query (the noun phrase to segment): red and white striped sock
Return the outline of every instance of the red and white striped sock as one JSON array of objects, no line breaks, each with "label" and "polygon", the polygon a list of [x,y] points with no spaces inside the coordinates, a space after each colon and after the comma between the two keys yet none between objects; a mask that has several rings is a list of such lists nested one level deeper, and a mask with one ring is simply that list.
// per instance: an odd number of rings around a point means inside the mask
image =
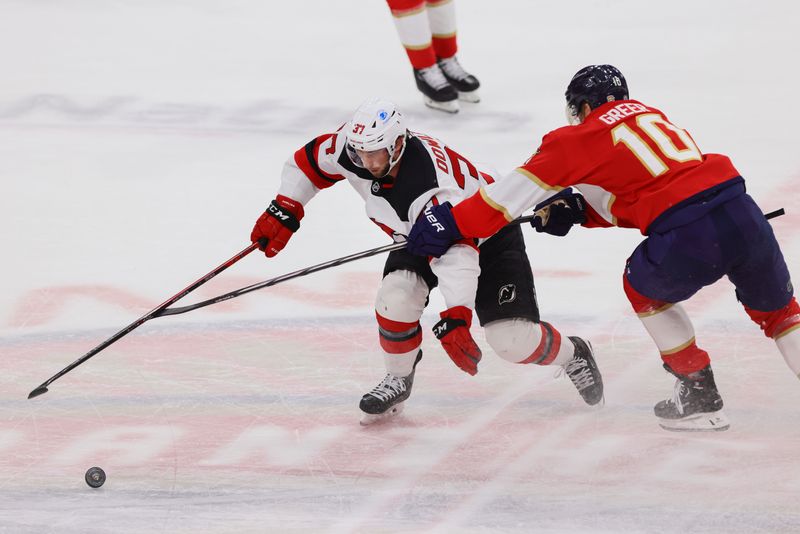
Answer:
[{"label": "red and white striped sock", "polygon": [[436,63],[436,53],[434,49],[432,33],[424,0],[387,0],[400,40],[406,51],[413,68],[420,69],[430,67]]}]

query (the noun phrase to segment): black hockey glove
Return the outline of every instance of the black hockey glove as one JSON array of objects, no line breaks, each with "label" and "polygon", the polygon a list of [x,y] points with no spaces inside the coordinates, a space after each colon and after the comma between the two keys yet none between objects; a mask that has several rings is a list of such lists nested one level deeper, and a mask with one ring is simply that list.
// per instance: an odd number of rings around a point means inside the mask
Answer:
[{"label": "black hockey glove", "polygon": [[574,192],[568,188],[549,198],[536,206],[533,219],[530,224],[538,231],[557,236],[565,236],[573,225],[586,223],[585,206],[585,201],[581,194]]}]

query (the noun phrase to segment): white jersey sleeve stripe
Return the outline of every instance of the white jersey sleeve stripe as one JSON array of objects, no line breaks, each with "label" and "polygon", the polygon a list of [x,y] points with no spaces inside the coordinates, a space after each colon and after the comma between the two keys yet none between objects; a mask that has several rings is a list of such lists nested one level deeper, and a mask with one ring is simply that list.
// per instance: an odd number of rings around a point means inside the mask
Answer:
[{"label": "white jersey sleeve stripe", "polygon": [[575,187],[583,196],[587,203],[605,220],[613,225],[617,226],[617,221],[611,210],[616,197],[608,191],[596,185],[584,184],[576,184]]}]

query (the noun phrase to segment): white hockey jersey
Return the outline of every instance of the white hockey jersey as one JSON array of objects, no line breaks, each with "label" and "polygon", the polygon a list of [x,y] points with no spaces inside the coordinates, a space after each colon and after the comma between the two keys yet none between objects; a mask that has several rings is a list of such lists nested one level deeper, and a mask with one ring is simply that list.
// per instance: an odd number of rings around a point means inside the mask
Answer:
[{"label": "white hockey jersey", "polygon": [[[351,161],[346,149],[346,135],[340,128],[339,132],[318,136],[298,150],[285,164],[278,193],[306,205],[318,192],[346,179],[364,200],[366,215],[395,241],[403,241],[420,214],[430,205],[448,202],[454,205],[473,194],[481,187],[494,182],[495,170],[484,167],[480,168],[435,138],[419,133],[409,132],[396,178],[388,177],[376,179],[367,170],[356,165]],[[439,282],[439,288],[448,307],[465,306],[474,309],[479,270],[478,250],[471,241],[452,246],[441,258],[432,259],[430,265]]]}]

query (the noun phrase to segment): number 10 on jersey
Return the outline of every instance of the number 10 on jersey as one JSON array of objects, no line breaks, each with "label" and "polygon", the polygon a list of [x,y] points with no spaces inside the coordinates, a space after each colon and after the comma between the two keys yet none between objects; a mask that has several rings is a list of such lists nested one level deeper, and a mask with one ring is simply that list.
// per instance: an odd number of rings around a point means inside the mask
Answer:
[{"label": "number 10 on jersey", "polygon": [[[647,113],[636,117],[636,130],[627,124],[622,123],[611,130],[612,138],[615,146],[621,142],[632,152],[653,176],[658,176],[666,172],[669,168],[664,160],[668,159],[680,163],[692,160],[702,161],[702,154],[694,142],[686,131],[673,125],[660,115],[655,113]],[[674,132],[685,148],[679,148],[662,128]],[[658,153],[643,139],[642,135],[648,137],[658,149]]]}]

